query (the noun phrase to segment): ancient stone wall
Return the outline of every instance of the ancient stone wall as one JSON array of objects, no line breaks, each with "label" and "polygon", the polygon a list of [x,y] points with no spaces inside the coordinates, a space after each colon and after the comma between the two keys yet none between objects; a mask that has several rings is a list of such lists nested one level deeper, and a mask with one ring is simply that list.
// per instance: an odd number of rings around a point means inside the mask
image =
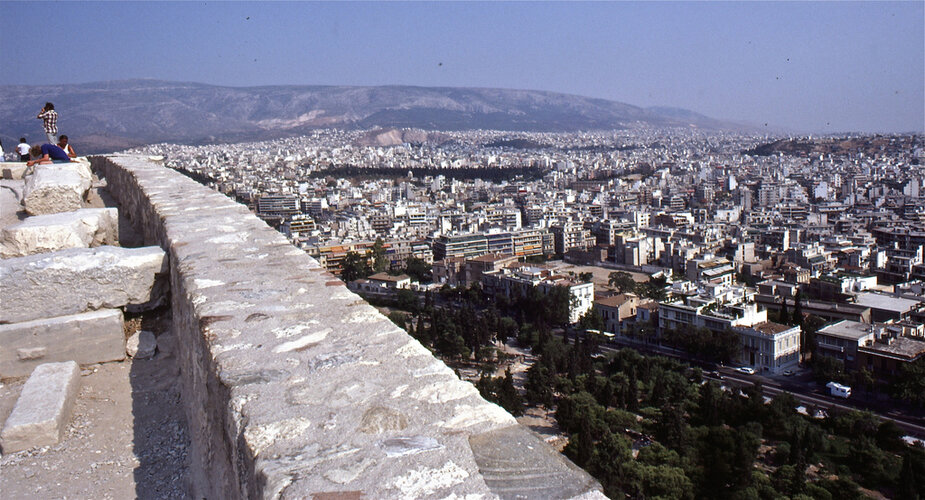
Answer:
[{"label": "ancient stone wall", "polygon": [[95,172],[107,179],[109,190],[149,243],[161,246],[169,253],[173,320],[178,340],[183,396],[192,439],[193,494],[195,498],[310,498],[335,494],[337,498],[460,497],[470,495],[509,498],[601,498],[597,483],[521,426],[504,410],[482,399],[472,384],[462,381],[424,347],[322,269],[320,265],[234,201],[144,157],[112,156],[92,158]]}]

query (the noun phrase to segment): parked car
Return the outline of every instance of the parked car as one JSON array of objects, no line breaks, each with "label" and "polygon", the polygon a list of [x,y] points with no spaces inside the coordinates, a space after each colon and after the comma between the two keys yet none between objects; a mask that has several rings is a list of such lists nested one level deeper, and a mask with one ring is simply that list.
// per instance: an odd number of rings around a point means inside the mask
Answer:
[{"label": "parked car", "polygon": [[785,370],[783,373],[783,375],[789,377],[794,375],[796,373],[792,370]]},{"label": "parked car", "polygon": [[740,367],[736,368],[737,371],[744,374],[750,375],[754,375],[756,372],[754,368],[746,366],[742,366],[744,367]]}]

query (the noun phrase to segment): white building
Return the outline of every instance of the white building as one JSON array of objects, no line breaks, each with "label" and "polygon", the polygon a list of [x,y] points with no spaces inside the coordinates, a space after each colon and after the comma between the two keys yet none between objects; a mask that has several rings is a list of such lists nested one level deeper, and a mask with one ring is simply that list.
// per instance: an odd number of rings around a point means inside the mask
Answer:
[{"label": "white building", "polygon": [[737,327],[732,329],[739,334],[742,349],[738,360],[741,364],[753,367],[760,371],[764,371],[774,374],[790,369],[795,369],[799,363],[800,343],[800,329],[797,325],[793,327],[772,322],[765,321],[748,327]]}]

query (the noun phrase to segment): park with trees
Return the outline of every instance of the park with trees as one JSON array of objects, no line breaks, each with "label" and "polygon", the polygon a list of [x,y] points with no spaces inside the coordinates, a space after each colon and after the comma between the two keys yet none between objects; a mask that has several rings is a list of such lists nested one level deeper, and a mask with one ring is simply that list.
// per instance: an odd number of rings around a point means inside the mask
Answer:
[{"label": "park with trees", "polygon": [[[470,363],[482,366],[482,375],[476,384],[483,396],[519,416],[529,405],[550,410],[567,441],[563,453],[599,480],[610,498],[849,499],[881,495],[892,498],[925,499],[925,447],[905,444],[897,427],[869,413],[802,408],[789,393],[767,398],[759,382],[746,388],[725,387],[703,378],[700,369],[665,357],[644,355],[629,348],[602,354],[594,328],[598,323],[589,315],[577,325],[568,325],[568,290],[545,295],[537,291],[509,299],[486,297],[477,285],[467,288],[446,288],[389,317],[454,367]],[[503,357],[496,346],[512,338],[532,351],[535,361],[527,371],[522,395],[515,387],[509,368],[502,376],[492,376]],[[675,332],[678,344],[685,344],[697,352],[696,345],[733,344],[721,334],[697,332]],[[724,350],[715,348],[697,353],[706,359],[722,359]]]}]

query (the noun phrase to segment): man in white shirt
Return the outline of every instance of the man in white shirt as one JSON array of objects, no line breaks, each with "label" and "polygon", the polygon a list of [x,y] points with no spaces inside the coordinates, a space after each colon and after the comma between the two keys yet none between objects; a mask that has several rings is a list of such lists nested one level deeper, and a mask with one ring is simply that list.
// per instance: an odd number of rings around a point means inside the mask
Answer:
[{"label": "man in white shirt", "polygon": [[16,151],[19,155],[19,161],[24,162],[30,160],[30,145],[27,143],[25,138],[20,138],[20,142],[16,147]]}]

